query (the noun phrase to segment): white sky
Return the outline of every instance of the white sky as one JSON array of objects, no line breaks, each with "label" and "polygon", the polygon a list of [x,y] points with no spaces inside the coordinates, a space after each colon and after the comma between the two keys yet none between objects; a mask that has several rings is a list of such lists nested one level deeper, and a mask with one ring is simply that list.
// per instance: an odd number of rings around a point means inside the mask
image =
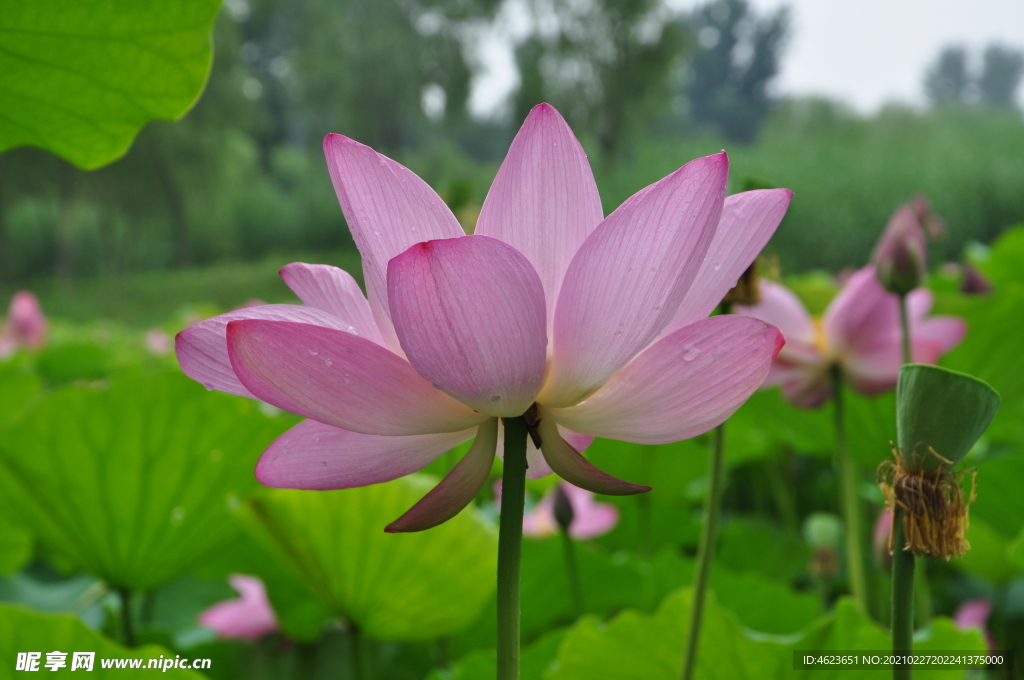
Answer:
[{"label": "white sky", "polygon": [[[978,63],[982,49],[994,40],[1018,49],[1024,48],[1024,0],[751,0],[751,5],[763,12],[785,4],[791,7],[792,28],[775,89],[781,94],[825,94],[846,102],[865,114],[892,100],[923,104],[922,78],[925,71],[943,46],[953,43],[964,45]],[[480,44],[480,54],[488,73],[476,83],[470,103],[472,112],[489,114],[517,84],[514,63],[509,45],[500,32],[519,34],[527,28],[521,10],[505,10],[499,20],[498,33]],[[698,0],[665,0],[672,8],[687,9],[703,3]]]}]

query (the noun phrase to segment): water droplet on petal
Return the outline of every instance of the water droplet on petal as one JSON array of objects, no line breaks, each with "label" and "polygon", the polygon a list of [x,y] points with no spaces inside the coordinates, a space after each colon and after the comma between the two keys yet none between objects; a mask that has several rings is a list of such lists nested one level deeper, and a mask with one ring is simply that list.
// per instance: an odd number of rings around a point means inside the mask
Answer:
[{"label": "water droplet on petal", "polygon": [[324,361],[325,365],[329,367],[333,364],[333,360],[330,358],[325,358]]},{"label": "water droplet on petal", "polygon": [[309,347],[308,352],[310,356],[316,356],[320,353],[319,352],[318,348],[310,348]]},{"label": "water droplet on petal", "polygon": [[214,389],[212,384],[208,383],[203,383],[203,385],[208,391],[212,391]]},{"label": "water droplet on petal", "polygon": [[722,264],[720,261],[713,266],[714,271],[718,271],[721,269],[722,265]]},{"label": "water droplet on petal", "polygon": [[683,361],[687,361],[688,362],[694,360],[702,351],[691,343],[689,343],[683,346],[687,350],[686,354],[682,357]]}]

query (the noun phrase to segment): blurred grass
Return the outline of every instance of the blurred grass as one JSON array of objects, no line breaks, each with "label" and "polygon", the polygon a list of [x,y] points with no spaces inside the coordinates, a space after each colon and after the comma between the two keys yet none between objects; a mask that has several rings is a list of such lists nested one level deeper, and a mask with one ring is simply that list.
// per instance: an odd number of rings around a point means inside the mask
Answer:
[{"label": "blurred grass", "polygon": [[16,286],[6,285],[0,288],[0,306],[5,307],[15,290],[30,289],[40,298],[44,313],[48,316],[76,322],[86,322],[100,318],[112,320],[140,328],[163,323],[184,306],[207,303],[224,310],[232,309],[252,299],[258,299],[268,303],[299,302],[276,273],[282,266],[295,261],[330,264],[346,269],[361,281],[361,265],[358,253],[352,249],[322,253],[306,253],[269,256],[261,260],[249,262],[225,262],[195,268],[68,280],[50,278],[40,279]]}]

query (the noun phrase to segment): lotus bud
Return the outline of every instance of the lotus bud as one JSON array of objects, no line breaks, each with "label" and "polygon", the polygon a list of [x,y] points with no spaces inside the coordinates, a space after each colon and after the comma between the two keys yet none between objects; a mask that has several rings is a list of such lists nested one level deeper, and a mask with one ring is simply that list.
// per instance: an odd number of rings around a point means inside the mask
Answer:
[{"label": "lotus bud", "polygon": [[887,570],[891,568],[892,560],[892,553],[891,549],[892,535],[893,514],[887,510],[883,510],[878,516],[873,532],[872,543],[873,553],[877,563],[882,567]]},{"label": "lotus bud", "polygon": [[927,247],[923,230],[913,210],[908,206],[901,206],[892,216],[876,247],[872,257],[880,284],[889,292],[905,295],[922,284],[927,266]]},{"label": "lotus bud", "polygon": [[917,194],[911,200],[910,206],[914,213],[919,223],[930,238],[935,239],[939,239],[944,237],[946,233],[946,228],[944,220],[935,213],[926,197],[922,194]]},{"label": "lotus bud", "polygon": [[562,484],[559,484],[556,488],[554,497],[553,510],[553,514],[556,521],[563,531],[568,533],[575,517],[575,513],[571,501]]},{"label": "lotus bud", "polygon": [[987,294],[993,291],[992,285],[972,264],[964,264],[962,269],[963,273],[960,289],[961,293],[974,295],[983,294]]}]

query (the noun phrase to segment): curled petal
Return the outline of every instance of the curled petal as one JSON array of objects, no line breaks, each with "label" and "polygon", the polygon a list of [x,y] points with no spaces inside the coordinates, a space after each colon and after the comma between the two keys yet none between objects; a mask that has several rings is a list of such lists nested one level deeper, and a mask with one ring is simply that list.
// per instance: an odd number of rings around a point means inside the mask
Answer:
[{"label": "curled petal", "polygon": [[829,345],[834,353],[841,356],[850,353],[863,354],[868,353],[882,345],[900,342],[899,302],[896,295],[885,291],[879,284],[873,266],[866,266],[854,273],[828,307],[822,320],[823,330]]},{"label": "curled petal", "polygon": [[529,260],[539,274],[546,295],[548,322],[550,326],[562,280],[571,260],[583,242],[603,219],[602,206],[595,181],[585,153],[566,123],[552,106],[542,103],[534,107],[514,140],[482,206],[475,233],[496,238],[513,246]]},{"label": "curled petal", "polygon": [[472,501],[486,482],[492,468],[497,440],[497,418],[492,418],[480,425],[474,443],[463,458],[439,483],[408,511],[384,529],[389,533],[414,532],[429,529],[454,517]]},{"label": "curled petal", "polygon": [[445,204],[426,183],[405,167],[368,147],[341,135],[331,134],[324,139],[323,147],[333,185],[354,240],[362,256],[363,273],[370,303],[377,325],[388,346],[397,349],[398,343],[393,331],[387,297],[387,265],[389,260],[416,243],[432,239],[454,238],[464,234],[457,220]]},{"label": "curled petal", "polygon": [[306,305],[330,313],[354,327],[360,335],[382,346],[384,342],[377,327],[369,304],[355,280],[348,272],[330,265],[314,265],[303,263],[291,263],[282,268],[279,273],[287,285]]},{"label": "curled petal", "polygon": [[744,192],[727,197],[713,240],[696,277],[671,322],[662,332],[663,336],[709,315],[765,247],[786,213],[793,195],[789,189],[769,189]]},{"label": "curled petal", "polygon": [[651,491],[649,486],[633,484],[617,478],[601,470],[592,464],[562,438],[555,421],[550,412],[541,407],[537,411],[538,422],[537,427],[542,443],[542,452],[551,469],[563,479],[580,488],[608,495],[631,495]]},{"label": "curled petal", "polygon": [[367,434],[388,435],[411,435],[462,431],[487,419],[434,388],[422,378],[408,362],[384,348],[356,335],[318,326],[277,321],[243,320],[228,323],[228,351],[234,371],[244,386],[256,397],[283,409],[326,424]]},{"label": "curled petal", "polygon": [[673,317],[705,258],[721,214],[728,171],[728,161],[725,152],[693,161],[627,200],[589,236],[573,259],[565,275],[554,316],[551,372],[541,398],[542,403],[567,407],[589,396],[658,336]]},{"label": "curled petal", "polygon": [[647,444],[662,444],[692,437],[707,431],[724,421],[761,385],[768,373],[770,364],[785,341],[778,329],[754,318],[727,315],[712,317],[687,326],[655,343],[619,372],[602,389],[581,404],[572,407],[552,410],[556,420],[573,429],[597,436]]},{"label": "curled petal", "polygon": [[411,365],[434,386],[475,409],[492,416],[519,416],[532,404],[544,378],[546,355],[545,301],[540,279],[525,257],[509,245],[489,237],[475,235],[416,244],[389,263],[388,291],[396,332]]},{"label": "curled petal", "polygon": [[[537,480],[549,475],[553,472],[544,457],[540,449],[536,448],[532,439],[527,438],[527,465],[526,478],[532,480]],[[595,437],[575,432],[559,425],[558,429],[561,436],[578,452],[582,452],[591,445]],[[499,424],[497,454],[499,458],[503,459],[504,449],[504,423]]]},{"label": "curled petal", "polygon": [[449,433],[402,436],[383,436],[363,434],[306,419],[278,437],[263,453],[256,467],[255,474],[260,483],[267,487],[320,490],[345,489],[386,482],[420,470],[445,452],[467,440],[475,434],[472,429]]},{"label": "curled petal", "polygon": [[238,379],[230,363],[227,341],[227,326],[230,322],[245,319],[258,319],[293,322],[323,326],[341,331],[357,332],[351,325],[331,314],[317,309],[295,305],[262,305],[232,311],[194,324],[177,334],[175,341],[176,356],[184,373],[208,388],[251,398],[256,398]]}]

